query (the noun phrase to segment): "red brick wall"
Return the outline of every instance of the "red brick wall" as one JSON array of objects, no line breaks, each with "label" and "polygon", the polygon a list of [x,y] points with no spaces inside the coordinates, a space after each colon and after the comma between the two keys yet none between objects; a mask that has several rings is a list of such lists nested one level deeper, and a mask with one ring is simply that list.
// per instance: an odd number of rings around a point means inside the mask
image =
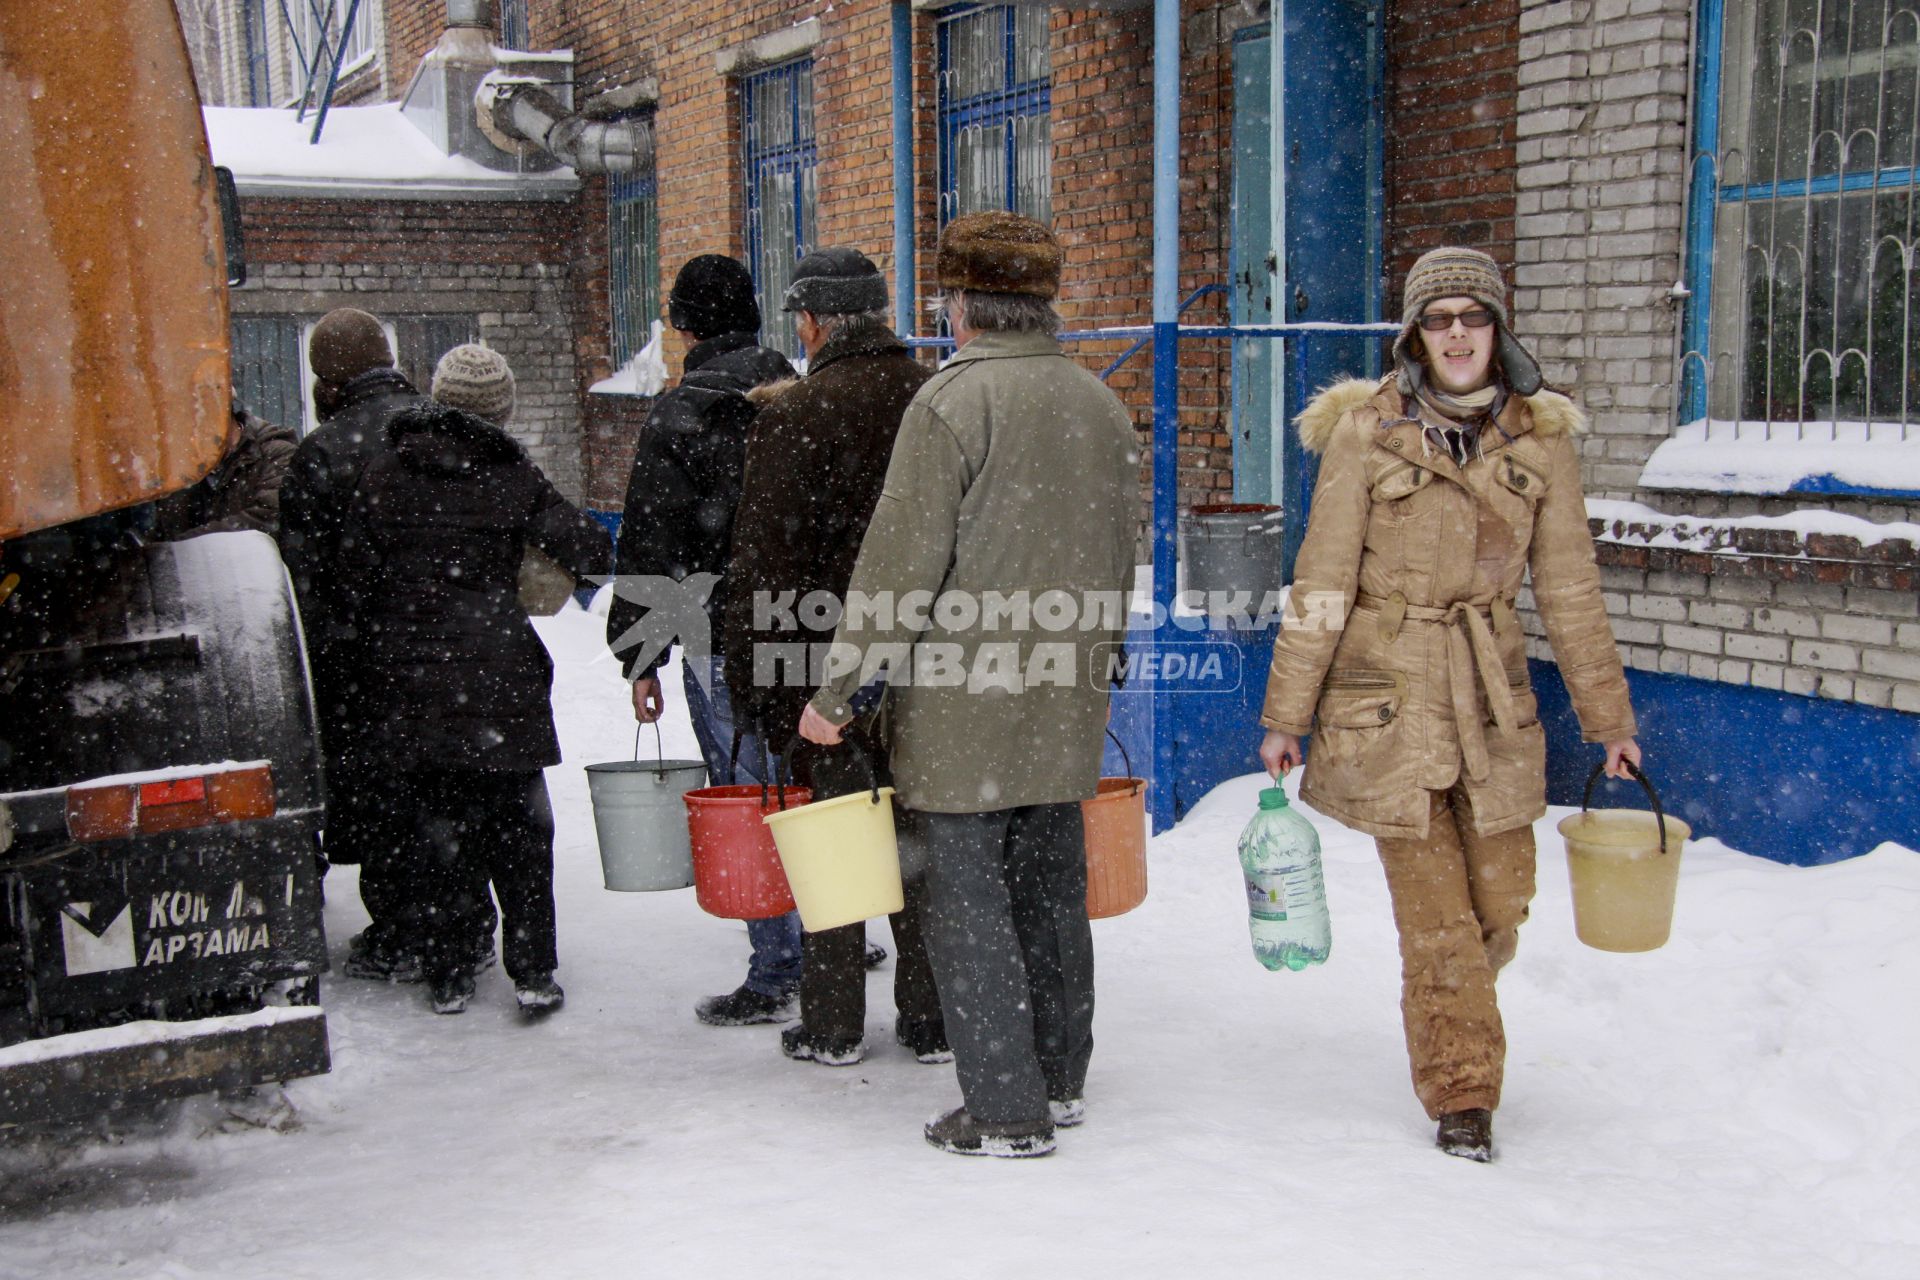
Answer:
[{"label": "red brick wall", "polygon": [[1387,36],[1387,148],[1388,259],[1393,281],[1387,314],[1397,315],[1398,287],[1408,267],[1422,251],[1448,243],[1480,248],[1510,268],[1514,254],[1516,108],[1519,0],[1391,0]]},{"label": "red brick wall", "polygon": [[249,260],[297,264],[356,263],[447,263],[476,266],[523,266],[538,262],[567,263],[577,218],[572,201],[460,201],[327,200],[248,197],[242,201],[242,222]]},{"label": "red brick wall", "polygon": [[436,44],[446,28],[446,0],[385,0],[383,7],[385,54],[388,71],[388,96],[397,99],[402,95],[422,57]]}]

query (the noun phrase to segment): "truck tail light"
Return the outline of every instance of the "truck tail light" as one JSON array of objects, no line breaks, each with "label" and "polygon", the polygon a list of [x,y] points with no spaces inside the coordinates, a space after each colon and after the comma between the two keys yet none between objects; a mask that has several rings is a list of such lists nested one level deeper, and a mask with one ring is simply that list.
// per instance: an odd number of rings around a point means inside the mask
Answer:
[{"label": "truck tail light", "polygon": [[184,830],[208,825],[272,817],[276,807],[270,764],[261,764],[235,770],[150,782],[71,787],[67,790],[66,804],[68,833],[76,841],[93,841]]}]

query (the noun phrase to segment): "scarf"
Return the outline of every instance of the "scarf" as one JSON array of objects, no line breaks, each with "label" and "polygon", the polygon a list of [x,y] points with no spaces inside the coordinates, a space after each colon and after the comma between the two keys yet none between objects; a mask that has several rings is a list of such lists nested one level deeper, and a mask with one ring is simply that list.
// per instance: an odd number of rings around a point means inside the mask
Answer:
[{"label": "scarf", "polygon": [[1425,367],[1408,356],[1402,355],[1402,385],[1411,387],[1414,412],[1423,427],[1423,448],[1438,448],[1463,468],[1480,450],[1480,435],[1483,427],[1497,418],[1507,400],[1507,390],[1499,378],[1475,392],[1454,394],[1433,386],[1427,381]]}]

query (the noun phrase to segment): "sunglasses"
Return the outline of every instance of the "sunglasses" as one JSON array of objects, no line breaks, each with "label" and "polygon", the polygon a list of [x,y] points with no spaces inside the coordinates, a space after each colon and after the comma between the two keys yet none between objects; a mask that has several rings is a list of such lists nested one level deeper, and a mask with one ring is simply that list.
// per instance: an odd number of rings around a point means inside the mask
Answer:
[{"label": "sunglasses", "polygon": [[1474,309],[1455,314],[1440,312],[1423,314],[1418,320],[1419,328],[1431,332],[1440,332],[1450,329],[1456,320],[1467,328],[1483,328],[1492,324],[1495,318],[1494,313],[1486,309]]}]

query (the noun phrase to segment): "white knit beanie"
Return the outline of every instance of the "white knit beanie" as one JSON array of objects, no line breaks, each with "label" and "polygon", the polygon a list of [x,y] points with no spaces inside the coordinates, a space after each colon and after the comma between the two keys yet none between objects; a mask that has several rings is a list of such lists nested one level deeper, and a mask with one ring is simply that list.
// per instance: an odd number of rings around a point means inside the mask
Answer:
[{"label": "white knit beanie", "polygon": [[431,391],[432,398],[447,406],[465,411],[496,425],[505,425],[515,409],[515,380],[507,361],[498,353],[480,344],[463,344],[448,351],[440,360],[433,376]]}]

